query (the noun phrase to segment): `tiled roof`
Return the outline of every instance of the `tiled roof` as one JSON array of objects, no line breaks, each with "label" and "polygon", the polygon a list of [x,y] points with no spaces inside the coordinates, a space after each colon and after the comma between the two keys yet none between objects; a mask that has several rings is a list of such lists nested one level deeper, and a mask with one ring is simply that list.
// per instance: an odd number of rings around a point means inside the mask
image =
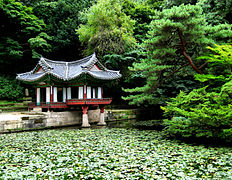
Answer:
[{"label": "tiled roof", "polygon": [[[34,69],[32,71],[24,73],[19,74],[18,73],[16,78],[19,80],[26,81],[37,81],[41,79],[43,77],[49,74],[64,81],[68,81],[74,79],[83,74],[88,74],[96,79],[109,80],[117,79],[121,77],[121,74],[117,71],[110,70],[106,68],[100,63],[96,57],[95,53],[87,57],[80,60],[72,61],[73,62],[55,61],[51,60],[41,57],[38,63]],[[97,71],[96,68],[91,68],[96,64],[101,67]],[[39,66],[43,69],[41,71],[37,71]]]}]

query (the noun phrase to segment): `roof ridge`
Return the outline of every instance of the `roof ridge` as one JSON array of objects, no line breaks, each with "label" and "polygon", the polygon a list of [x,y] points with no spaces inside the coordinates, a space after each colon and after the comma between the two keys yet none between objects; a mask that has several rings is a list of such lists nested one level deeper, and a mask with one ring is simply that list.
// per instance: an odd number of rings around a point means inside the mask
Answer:
[{"label": "roof ridge", "polygon": [[93,56],[93,54],[89,56],[88,56],[79,60],[75,60],[70,62],[67,62],[70,64],[83,61],[91,57],[92,56]]},{"label": "roof ridge", "polygon": [[[40,60],[42,62],[49,68],[53,68],[45,61],[45,58],[41,57]],[[41,64],[41,66],[42,66],[42,65]]]},{"label": "roof ridge", "polygon": [[65,64],[67,63],[70,64],[83,61],[91,57],[92,55],[93,57],[93,54],[91,55],[81,59],[68,62],[69,61],[57,61],[49,59],[42,57],[45,62],[48,63],[46,61],[54,63],[58,63]]},{"label": "roof ridge", "polygon": [[69,70],[68,62],[66,62],[65,77],[67,80],[68,74],[68,68]]},{"label": "roof ridge", "polygon": [[[91,56],[91,58],[88,60],[90,61],[88,61],[83,65],[80,67],[89,69],[93,66],[90,66],[94,64],[99,60],[96,58],[96,54],[94,52]],[[88,66],[89,66],[89,67],[88,68]],[[89,57],[90,57],[90,56],[89,56]]]}]

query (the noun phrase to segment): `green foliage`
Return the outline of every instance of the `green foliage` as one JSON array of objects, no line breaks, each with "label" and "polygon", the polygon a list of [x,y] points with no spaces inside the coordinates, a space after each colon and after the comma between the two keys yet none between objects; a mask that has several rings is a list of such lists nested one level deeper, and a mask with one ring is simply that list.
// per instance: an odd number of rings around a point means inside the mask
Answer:
[{"label": "green foliage", "polygon": [[214,47],[208,47],[209,51],[211,52],[203,56],[200,56],[198,59],[205,62],[206,63],[208,63],[208,67],[206,70],[208,74],[199,74],[195,75],[196,80],[198,80],[201,82],[206,82],[209,86],[210,84],[211,89],[220,90],[221,86],[227,82],[231,79],[232,71],[232,55],[231,57],[232,51],[232,46],[229,44],[219,45],[215,44]]},{"label": "green foliage", "polygon": [[27,7],[22,4],[19,2],[15,2],[15,0],[3,0],[1,1],[0,2],[0,8],[4,13],[8,15],[9,18],[14,19],[21,25],[21,31],[24,32],[29,35],[40,32],[45,26],[44,22],[41,20],[40,20],[34,15],[31,7]]},{"label": "green foliage", "polygon": [[[149,27],[150,31],[148,32],[147,39],[144,43],[145,50],[144,54],[146,58],[142,59],[139,63],[134,63],[131,70],[137,72],[141,72],[141,76],[146,83],[143,87],[137,87],[133,89],[125,89],[126,92],[133,93],[140,93],[124,97],[125,100],[130,100],[130,104],[142,104],[147,101],[151,104],[156,102],[153,101],[156,97],[155,93],[160,84],[162,84],[165,79],[171,73],[185,64],[186,60],[180,52],[180,39],[178,33],[178,29],[183,33],[186,42],[187,40],[190,47],[188,51],[189,52],[197,54],[197,51],[193,52],[194,47],[197,48],[202,47],[209,40],[202,35],[205,33],[203,27],[207,26],[202,13],[202,9],[198,6],[182,5],[179,7],[174,7],[171,9],[166,9],[161,12],[156,11],[155,15]],[[185,71],[182,76],[187,76],[193,72],[190,70],[187,75]]]},{"label": "green foliage", "polygon": [[[184,92],[180,92],[178,96],[167,103],[167,107],[162,108],[169,117],[170,118],[163,121],[166,126],[166,132],[172,135],[183,137],[199,137],[221,139],[231,142],[232,140],[231,136],[232,120],[232,114],[231,110],[232,106],[231,102],[232,98],[232,92],[231,67],[232,63],[231,54],[232,50],[231,45],[215,45],[215,47],[208,47],[212,52],[198,58],[198,59],[202,60],[206,60],[210,67],[206,71],[210,74],[201,74],[195,75],[196,79],[204,83],[208,84],[208,86],[203,88],[193,90],[188,94]],[[210,92],[205,91],[207,87]]]},{"label": "green foliage", "polygon": [[231,24],[232,22],[231,15],[232,17],[232,1],[228,0],[185,0],[168,0],[163,4],[164,8],[170,8],[174,6],[179,6],[184,3],[185,5],[188,4],[197,5],[201,6],[205,15],[207,22],[213,25],[219,25],[224,23],[228,23]]},{"label": "green foliage", "polygon": [[[75,30],[79,25],[81,21],[80,19],[79,12],[86,8],[90,7],[95,0],[58,0],[56,1],[45,0],[41,1],[35,1],[31,3],[34,9],[34,13],[40,18],[44,20],[47,25],[46,32],[51,38],[49,41],[52,46],[52,53],[46,53],[42,54],[53,59],[77,59],[81,57],[82,49],[80,42],[76,34]],[[21,0],[23,2],[28,4],[28,0]]]},{"label": "green foliage", "polygon": [[211,24],[217,24],[226,23],[230,23],[231,25],[232,21],[231,17],[232,15],[232,1],[228,0],[219,0],[221,1],[215,0],[198,0],[199,3],[198,3],[203,9],[205,13],[207,21],[208,22]]},{"label": "green foliage", "polygon": [[149,25],[152,20],[152,16],[153,16],[155,12],[153,11],[156,9],[160,9],[160,7],[161,1],[156,1],[156,4],[151,4],[147,1],[126,0],[124,0],[122,3],[122,9],[126,14],[127,15],[131,17],[131,19],[135,20],[134,29],[134,37],[140,44],[144,38],[145,40],[146,35],[149,30]]},{"label": "green foliage", "polygon": [[189,127],[190,127],[191,123],[192,122],[188,119],[184,117],[173,117],[173,118],[169,120],[167,119],[165,119],[163,123],[165,127],[166,126],[168,126],[169,127],[165,129],[165,131],[173,135],[178,136],[188,137],[192,136],[192,132],[193,133]]},{"label": "green foliage", "polygon": [[[52,48],[52,47],[48,42],[47,40],[52,40],[50,39],[52,38],[45,33],[43,32],[38,35],[38,36],[34,38],[30,38],[28,41],[28,42],[30,45],[30,46],[33,50],[32,49],[32,54],[34,58],[38,58],[40,57],[37,52],[50,52]],[[42,49],[42,51],[38,51],[41,49]]]},{"label": "green foliage", "polygon": [[134,50],[127,52],[123,54],[108,54],[103,57],[104,65],[110,69],[116,69],[120,70],[123,75],[123,78],[126,79],[129,77],[129,73],[130,73],[128,70],[128,66],[129,66],[134,62],[135,62],[139,55],[138,55],[137,51],[132,51]]},{"label": "green foliage", "polygon": [[[21,46],[20,46],[19,42],[12,39],[8,37],[2,37],[1,40],[2,42],[0,44],[0,56],[3,57],[7,57],[7,56],[11,59],[16,58],[14,59],[18,59],[22,57],[23,55],[23,50],[22,52],[23,47]],[[8,61],[4,62],[5,59],[1,58],[0,61],[0,63],[11,63]]]},{"label": "green foliage", "polygon": [[17,100],[23,96],[23,88],[17,80],[10,78],[0,76],[0,99],[3,100]]},{"label": "green foliage", "polygon": [[98,0],[97,3],[92,6],[87,10],[81,13],[81,16],[84,22],[77,30],[77,34],[79,35],[79,38],[82,43],[87,44],[87,48],[86,53],[88,54],[93,52],[93,51],[97,52],[99,56],[115,53],[117,54],[125,52],[125,49],[134,44],[135,41],[132,35],[133,31],[133,27],[134,21],[122,11],[122,6],[120,0]]},{"label": "green foliage", "polygon": [[232,92],[230,89],[232,88],[232,82],[230,81],[223,86],[220,93],[212,92],[207,92],[206,87],[194,90],[189,93],[189,94],[182,92],[175,98],[172,98],[165,108],[165,113],[172,119],[167,119],[163,122],[166,126],[166,131],[172,135],[187,137],[198,137],[222,139],[225,138],[224,140],[231,142],[232,138],[227,136],[228,130],[232,128],[232,112],[231,110],[232,106],[231,102]]},{"label": "green foliage", "polygon": [[154,131],[145,131],[129,129],[112,129],[90,129],[80,130],[76,129],[68,130],[49,130],[29,132],[6,134],[0,136],[0,146],[1,150],[0,157],[1,161],[0,168],[0,178],[3,179],[96,179],[226,179],[232,176],[231,167],[231,148],[226,148],[195,146],[165,139],[160,132]]},{"label": "green foliage", "polygon": [[[140,61],[133,64],[131,71],[140,72],[141,78],[144,78],[145,84],[143,87],[137,87],[133,89],[125,89],[125,92],[132,94],[122,99],[129,100],[131,104],[135,104],[140,105],[146,103],[152,104],[159,103],[159,97],[162,96],[170,97],[170,95],[161,93],[161,91],[166,92],[166,88],[170,81],[174,81],[176,78],[184,80],[193,80],[194,70],[200,73],[200,70],[196,67],[202,65],[199,61],[195,61],[198,56],[205,51],[206,46],[217,41],[228,39],[232,36],[231,25],[209,26],[207,23],[201,7],[197,5],[185,5],[183,4],[179,6],[175,6],[170,9],[165,9],[161,12],[156,11],[149,28],[150,30],[148,33],[147,38],[144,42],[144,53],[145,58]],[[224,29],[223,34],[217,33],[216,29],[220,28]]]},{"label": "green foliage", "polygon": [[[35,16],[31,7],[24,6],[21,2],[15,2],[15,0],[2,0],[0,3],[0,13],[2,21],[1,20],[0,43],[0,48],[1,54],[0,52],[1,73],[8,73],[10,66],[17,66],[16,62],[17,63],[30,53],[34,52],[41,53],[44,51],[50,51],[50,46],[48,41],[50,37],[44,32],[43,32],[46,27],[44,21]],[[10,69],[11,72],[14,69]]]}]

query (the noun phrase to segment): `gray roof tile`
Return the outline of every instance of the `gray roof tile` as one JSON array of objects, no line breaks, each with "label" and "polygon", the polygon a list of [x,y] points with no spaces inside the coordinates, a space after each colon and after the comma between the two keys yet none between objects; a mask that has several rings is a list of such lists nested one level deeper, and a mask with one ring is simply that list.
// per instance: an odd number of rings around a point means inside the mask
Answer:
[{"label": "gray roof tile", "polygon": [[[121,77],[121,74],[117,71],[109,70],[102,65],[98,60],[96,57],[95,53],[90,56],[87,57],[80,60],[72,61],[73,62],[55,61],[51,60],[41,57],[38,63],[34,69],[32,71],[20,74],[17,74],[17,79],[24,81],[37,81],[41,78],[48,74],[49,74],[60,79],[64,81],[68,81],[77,78],[82,74],[87,73],[96,79],[109,80],[117,79]],[[104,70],[91,70],[91,69],[96,63]],[[35,71],[39,65],[45,71],[39,73]]]}]

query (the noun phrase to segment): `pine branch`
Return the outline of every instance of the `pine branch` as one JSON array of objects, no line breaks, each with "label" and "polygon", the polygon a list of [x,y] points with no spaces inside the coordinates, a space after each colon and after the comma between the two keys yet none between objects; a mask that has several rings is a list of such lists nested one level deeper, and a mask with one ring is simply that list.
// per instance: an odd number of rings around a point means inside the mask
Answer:
[{"label": "pine branch", "polygon": [[166,80],[172,76],[181,69],[190,64],[188,63],[185,64],[175,70],[171,73],[165,77],[165,81]]},{"label": "pine branch", "polygon": [[178,34],[181,41],[181,45],[182,53],[187,59],[189,62],[189,63],[192,67],[197,73],[202,74],[200,70],[196,67],[192,60],[190,56],[189,57],[185,51],[186,43],[187,42],[185,42],[181,31],[180,30],[179,28],[178,30]]}]

